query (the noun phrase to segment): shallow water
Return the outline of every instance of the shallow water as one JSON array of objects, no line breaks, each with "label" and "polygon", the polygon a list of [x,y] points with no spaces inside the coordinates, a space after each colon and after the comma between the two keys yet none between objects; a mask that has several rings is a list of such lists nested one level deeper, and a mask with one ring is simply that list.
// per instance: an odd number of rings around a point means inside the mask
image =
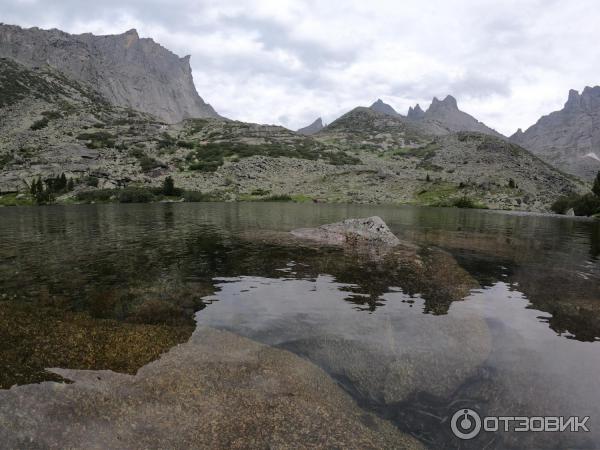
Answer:
[{"label": "shallow water", "polygon": [[[132,373],[177,343],[186,341],[193,329],[192,314],[196,311],[197,326],[218,327],[294,352],[322,367],[364,407],[391,421],[432,448],[596,448],[600,446],[600,260],[600,223],[585,220],[481,211],[403,207],[261,203],[239,204],[97,205],[71,207],[7,208],[0,210],[0,335],[0,383],[2,387],[57,378],[43,371],[44,367],[111,369]],[[421,250],[392,259],[371,258],[330,248],[289,245],[276,232],[376,214],[382,217],[400,238],[419,244]],[[468,406],[485,415],[589,415],[590,433],[483,433],[473,441],[460,441],[451,435],[448,419],[455,411]]]}]

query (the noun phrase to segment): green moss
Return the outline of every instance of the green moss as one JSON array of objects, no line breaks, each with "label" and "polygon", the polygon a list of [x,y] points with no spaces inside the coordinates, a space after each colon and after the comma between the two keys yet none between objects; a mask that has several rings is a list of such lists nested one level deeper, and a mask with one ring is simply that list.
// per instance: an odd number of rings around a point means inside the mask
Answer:
[{"label": "green moss", "polygon": [[303,194],[297,194],[291,196],[292,201],[299,203],[306,203],[313,202],[313,198],[305,195]]},{"label": "green moss", "polygon": [[188,153],[186,160],[188,161],[190,170],[197,170],[205,172],[213,172],[223,165],[226,158],[239,159],[259,155],[274,157],[286,157],[313,160],[321,159],[333,165],[350,164],[359,164],[360,160],[341,151],[328,151],[320,144],[307,140],[291,144],[274,143],[258,144],[251,144],[236,142],[222,142],[205,144]]},{"label": "green moss", "polygon": [[19,194],[15,193],[10,193],[8,194],[0,195],[0,206],[28,206],[36,204],[33,197],[27,194],[18,198]]},{"label": "green moss", "polygon": [[435,182],[417,194],[415,198],[415,204],[434,206],[447,201],[457,193],[458,189],[456,185],[444,182]]}]

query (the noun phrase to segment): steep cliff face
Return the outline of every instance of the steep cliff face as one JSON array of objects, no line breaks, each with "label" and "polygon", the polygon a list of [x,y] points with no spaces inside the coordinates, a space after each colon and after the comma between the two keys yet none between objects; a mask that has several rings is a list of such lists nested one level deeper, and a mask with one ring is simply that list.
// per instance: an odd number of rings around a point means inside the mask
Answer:
[{"label": "steep cliff face", "polygon": [[600,86],[586,87],[581,94],[574,90],[570,91],[568,100],[562,110],[554,112],[539,119],[538,122],[524,132],[520,130],[511,137],[511,141],[523,146],[543,159],[564,171],[581,177],[585,179],[592,179],[600,169]]},{"label": "steep cliff face", "polygon": [[25,29],[15,26],[0,24],[0,56],[13,59],[29,67],[42,67],[48,65],[79,81],[89,83],[114,105],[131,108],[152,114],[168,123],[175,123],[189,117],[218,117],[214,109],[199,96],[194,87],[188,56],[180,58],[151,39],[141,39],[135,29],[119,35],[97,36],[90,34],[73,35],[57,30]]}]

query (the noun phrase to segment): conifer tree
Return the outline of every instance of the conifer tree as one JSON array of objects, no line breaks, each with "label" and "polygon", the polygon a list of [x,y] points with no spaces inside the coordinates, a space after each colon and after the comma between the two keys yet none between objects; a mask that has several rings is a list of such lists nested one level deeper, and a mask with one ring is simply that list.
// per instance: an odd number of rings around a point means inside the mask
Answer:
[{"label": "conifer tree", "polygon": [[592,192],[597,196],[600,197],[600,171],[599,171],[596,177],[592,188]]}]

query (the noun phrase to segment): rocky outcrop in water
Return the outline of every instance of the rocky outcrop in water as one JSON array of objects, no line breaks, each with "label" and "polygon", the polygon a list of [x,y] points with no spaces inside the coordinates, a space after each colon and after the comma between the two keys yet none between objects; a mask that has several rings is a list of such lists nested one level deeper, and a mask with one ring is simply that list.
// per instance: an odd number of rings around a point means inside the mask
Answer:
[{"label": "rocky outcrop in water", "polygon": [[547,162],[564,171],[589,180],[593,179],[600,169],[600,86],[586,87],[581,94],[575,90],[571,90],[563,109],[542,117],[532,126],[525,131],[520,130],[511,137],[511,141],[523,146]]},{"label": "rocky outcrop in water", "polygon": [[169,123],[174,123],[190,117],[218,117],[212,106],[204,102],[195,90],[188,56],[181,58],[150,39],[140,38],[136,30],[130,30],[120,35],[96,36],[89,33],[73,35],[55,29],[47,30],[36,28],[24,29],[20,27],[0,24],[0,57],[10,58],[31,68],[51,66],[74,80],[87,83],[96,89],[112,104],[149,113]]},{"label": "rocky outcrop in water", "polygon": [[349,219],[336,223],[323,225],[317,228],[306,228],[293,230],[291,233],[295,236],[303,239],[307,239],[331,245],[377,245],[393,247],[400,244],[400,240],[391,232],[383,220],[377,216],[359,219]]}]

